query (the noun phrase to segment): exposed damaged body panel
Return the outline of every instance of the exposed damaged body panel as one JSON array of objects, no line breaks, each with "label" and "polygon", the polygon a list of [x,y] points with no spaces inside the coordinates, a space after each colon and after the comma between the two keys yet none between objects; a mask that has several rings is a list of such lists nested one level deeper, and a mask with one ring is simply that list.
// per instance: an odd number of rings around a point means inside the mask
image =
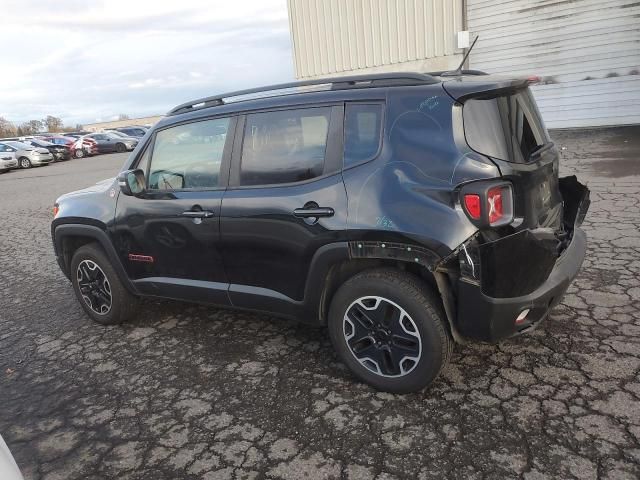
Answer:
[{"label": "exposed damaged body panel", "polygon": [[[481,233],[464,243],[457,252],[459,267],[456,283],[457,293],[457,323],[462,335],[492,341],[531,327],[544,317],[553,306],[559,302],[569,284],[580,268],[586,248],[586,237],[580,228],[590,203],[588,189],[573,176],[559,179],[559,184],[563,207],[562,226],[555,230],[548,228],[524,229],[493,240]],[[526,310],[526,314],[520,322],[513,321]],[[478,321],[483,318],[491,321]]]}]

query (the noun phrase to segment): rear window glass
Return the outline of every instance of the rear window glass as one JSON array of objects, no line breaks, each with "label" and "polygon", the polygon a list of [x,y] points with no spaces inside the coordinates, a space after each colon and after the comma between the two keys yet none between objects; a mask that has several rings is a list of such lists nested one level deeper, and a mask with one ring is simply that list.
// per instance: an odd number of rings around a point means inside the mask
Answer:
[{"label": "rear window glass", "polygon": [[345,133],[344,156],[344,168],[369,160],[374,157],[378,151],[380,143],[381,133],[382,106],[373,104],[347,104],[345,114]]},{"label": "rear window glass", "polygon": [[495,158],[518,163],[526,163],[529,159],[530,154],[550,140],[530,89],[525,89],[512,94],[486,99],[472,99],[465,101],[463,109],[463,115],[465,135],[467,142],[471,148],[478,152]]}]

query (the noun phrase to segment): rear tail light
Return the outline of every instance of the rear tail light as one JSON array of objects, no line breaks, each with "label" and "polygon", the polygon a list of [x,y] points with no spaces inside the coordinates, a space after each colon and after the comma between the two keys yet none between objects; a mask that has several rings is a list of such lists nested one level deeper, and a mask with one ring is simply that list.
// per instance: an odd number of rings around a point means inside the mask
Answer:
[{"label": "rear tail light", "polygon": [[489,223],[494,224],[500,221],[504,217],[503,204],[502,195],[503,197],[503,190],[500,186],[489,190],[487,195]]},{"label": "rear tail light", "polygon": [[474,219],[481,219],[481,211],[480,196],[475,194],[468,194],[464,196],[465,206],[469,215]]},{"label": "rear tail light", "polygon": [[461,190],[463,209],[471,221],[480,228],[495,227],[506,225],[513,221],[513,196],[511,184],[508,182],[474,182],[463,186]]}]

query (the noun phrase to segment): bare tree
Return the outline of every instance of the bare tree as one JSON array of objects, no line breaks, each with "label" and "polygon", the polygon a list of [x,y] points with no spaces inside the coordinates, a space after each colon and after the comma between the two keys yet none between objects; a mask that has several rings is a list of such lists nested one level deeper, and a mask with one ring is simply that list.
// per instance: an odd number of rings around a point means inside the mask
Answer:
[{"label": "bare tree", "polygon": [[26,122],[29,126],[29,132],[32,134],[38,133],[42,131],[43,127],[43,122],[39,120],[31,120],[27,122]]},{"label": "bare tree", "polygon": [[58,132],[62,131],[63,127],[63,123],[61,118],[49,115],[42,121],[46,127],[48,132]]},{"label": "bare tree", "polygon": [[7,137],[14,136],[18,133],[15,125],[9,121],[2,117],[0,117],[0,137]]}]

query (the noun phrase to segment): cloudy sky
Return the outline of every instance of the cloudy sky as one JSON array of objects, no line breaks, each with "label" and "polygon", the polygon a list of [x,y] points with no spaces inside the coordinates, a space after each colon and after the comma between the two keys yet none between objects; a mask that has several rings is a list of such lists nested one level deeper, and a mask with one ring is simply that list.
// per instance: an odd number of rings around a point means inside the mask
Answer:
[{"label": "cloudy sky", "polygon": [[50,115],[61,116],[67,125],[109,120],[121,113],[134,117],[164,113],[175,105],[195,98],[235,89],[293,80],[293,70],[286,4],[286,0],[2,0],[2,27],[0,31],[0,44],[3,48],[0,82],[0,116],[17,123]]}]

